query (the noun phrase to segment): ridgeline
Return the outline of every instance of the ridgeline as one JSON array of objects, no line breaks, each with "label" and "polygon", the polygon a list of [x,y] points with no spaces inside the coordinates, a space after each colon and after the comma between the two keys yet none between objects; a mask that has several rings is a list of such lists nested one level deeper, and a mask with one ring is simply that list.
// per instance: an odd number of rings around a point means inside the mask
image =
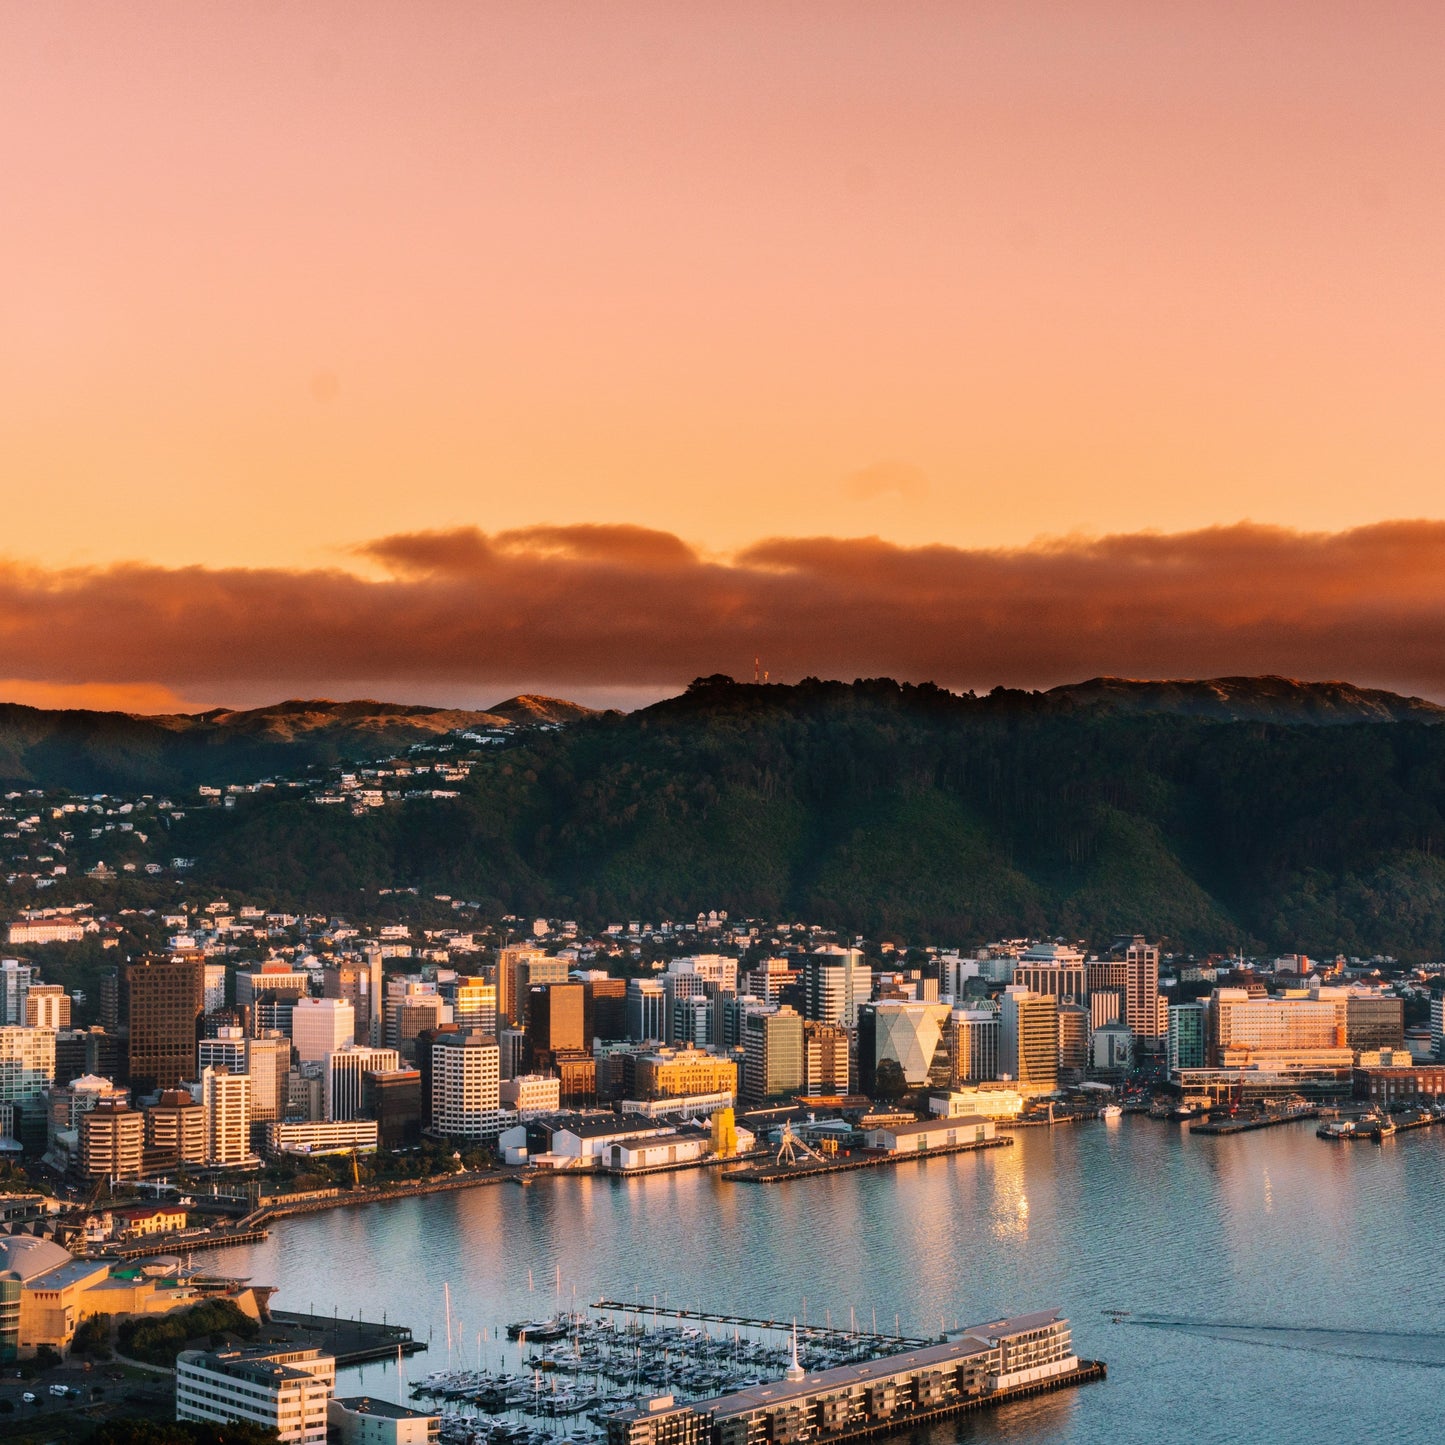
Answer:
[{"label": "ridgeline", "polygon": [[560,729],[531,731],[481,761],[456,799],[413,801],[358,816],[294,799],[246,798],[233,809],[192,810],[165,847],[195,857],[197,881],[344,910],[361,889],[410,885],[480,901],[490,909],[601,920],[686,918],[705,906],[955,945],[1024,932],[1096,937],[1142,928],[1188,947],[1396,953],[1406,960],[1445,956],[1445,708],[1387,693],[1274,678],[1149,684],[1104,679],[1040,693],[1000,690],[978,697],[882,680],[754,686],[701,678],[681,696],[634,713],[586,715]]}]

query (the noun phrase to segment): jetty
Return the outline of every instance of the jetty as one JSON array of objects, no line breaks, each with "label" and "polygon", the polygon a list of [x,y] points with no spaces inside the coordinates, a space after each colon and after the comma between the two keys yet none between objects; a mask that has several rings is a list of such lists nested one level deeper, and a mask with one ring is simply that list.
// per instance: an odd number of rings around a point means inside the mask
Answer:
[{"label": "jetty", "polygon": [[719,1177],[730,1182],[770,1184],[864,1169],[887,1167],[956,1154],[1012,1146],[1015,1140],[1009,1135],[998,1135],[991,1138],[952,1145],[894,1151],[856,1151],[845,1157],[805,1158],[796,1162],[779,1162],[750,1166],[725,1172]]},{"label": "jetty", "polygon": [[1211,1136],[1230,1135],[1289,1124],[1318,1117],[1319,1107],[1307,1107],[1275,1112],[1244,1118],[1230,1118],[1212,1119],[1190,1124],[1190,1134]]}]

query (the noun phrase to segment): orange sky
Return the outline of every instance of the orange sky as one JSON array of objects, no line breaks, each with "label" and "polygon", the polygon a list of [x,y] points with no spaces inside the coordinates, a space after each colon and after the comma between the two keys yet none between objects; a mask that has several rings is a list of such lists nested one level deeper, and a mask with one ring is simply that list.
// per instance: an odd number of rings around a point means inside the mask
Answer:
[{"label": "orange sky", "polygon": [[[415,530],[627,522],[672,533],[715,560],[769,537],[861,537],[971,549],[1021,546],[1040,536],[1181,532],[1249,519],[1315,533],[1445,513],[1445,286],[1445,116],[1438,90],[1445,12],[1438,4],[1224,3],[574,5],[278,3],[28,5],[0,4],[0,275],[0,443],[5,525],[0,554],[42,570],[115,564],[376,571],[356,545]],[[0,678],[74,688],[101,679],[21,670],[0,624]],[[200,700],[230,700],[222,678]]]}]

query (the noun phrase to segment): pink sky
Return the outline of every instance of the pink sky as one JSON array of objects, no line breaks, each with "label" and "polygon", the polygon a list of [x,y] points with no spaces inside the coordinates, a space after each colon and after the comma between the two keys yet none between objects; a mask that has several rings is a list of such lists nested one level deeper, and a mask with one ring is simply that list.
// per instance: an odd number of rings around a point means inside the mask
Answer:
[{"label": "pink sky", "polygon": [[[1440,515],[1445,446],[1445,292],[1437,277],[1445,214],[1445,120],[1438,93],[1445,10],[1428,4],[457,4],[153,4],[0,7],[0,173],[5,176],[0,381],[6,556],[38,578],[113,564],[376,571],[356,545],[414,530],[629,523],[668,532],[722,564],[765,537],[875,537],[905,546],[1017,549],[1037,538],[1185,532],[1248,520],[1316,533]],[[0,673],[20,688],[101,684],[22,662],[0,615]],[[162,686],[141,674],[107,686]]]}]

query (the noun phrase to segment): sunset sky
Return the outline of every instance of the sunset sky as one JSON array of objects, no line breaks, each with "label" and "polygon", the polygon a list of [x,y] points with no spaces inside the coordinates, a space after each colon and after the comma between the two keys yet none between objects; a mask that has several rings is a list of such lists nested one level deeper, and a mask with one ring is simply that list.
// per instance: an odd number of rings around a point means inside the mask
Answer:
[{"label": "sunset sky", "polygon": [[958,686],[1045,685],[1102,672],[1157,676],[1271,670],[1445,696],[1445,114],[1439,82],[1445,8],[1429,3],[952,3],[828,4],[145,3],[40,5],[0,0],[0,467],[0,699],[160,709],[327,693],[480,705],[523,687],[622,704],[668,693],[699,672],[750,673],[755,652],[777,676],[890,674]]}]

